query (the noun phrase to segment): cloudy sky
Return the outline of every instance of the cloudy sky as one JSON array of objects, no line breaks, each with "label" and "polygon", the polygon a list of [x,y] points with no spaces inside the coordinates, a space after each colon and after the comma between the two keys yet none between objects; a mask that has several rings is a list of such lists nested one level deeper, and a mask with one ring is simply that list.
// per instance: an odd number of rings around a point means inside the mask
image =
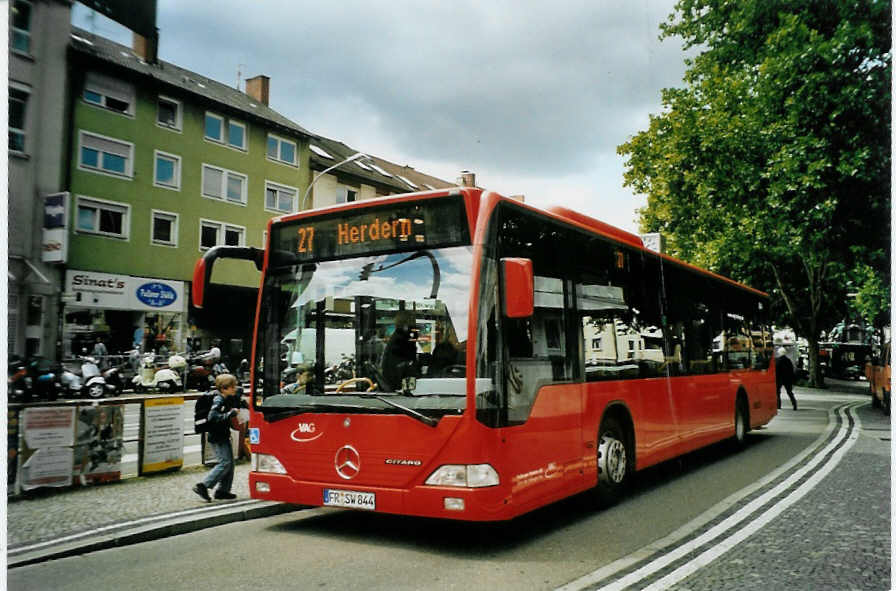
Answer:
[{"label": "cloudy sky", "polygon": [[[681,85],[684,58],[678,39],[658,40],[659,26],[672,11],[674,0],[518,0],[386,1],[301,2],[293,0],[158,0],[159,58],[235,87],[239,71],[244,79],[261,73],[271,77],[271,107],[310,130],[389,160],[453,182],[463,168],[477,173],[477,184],[506,195],[524,194],[527,201],[542,206],[560,203],[634,232],[637,228],[635,210],[646,202],[622,186],[623,163],[615,148],[648,125],[648,115],[660,111],[660,88]],[[72,11],[75,25],[130,46],[132,35],[121,27],[77,3]]]}]

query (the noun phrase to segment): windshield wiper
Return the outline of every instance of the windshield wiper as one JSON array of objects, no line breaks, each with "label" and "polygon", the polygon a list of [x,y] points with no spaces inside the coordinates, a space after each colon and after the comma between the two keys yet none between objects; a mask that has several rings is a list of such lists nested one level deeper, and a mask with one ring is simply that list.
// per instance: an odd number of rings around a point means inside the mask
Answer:
[{"label": "windshield wiper", "polygon": [[431,427],[436,427],[438,424],[438,420],[423,414],[413,409],[407,407],[380,395],[372,394],[358,394],[357,397],[368,399],[373,398],[381,401],[402,411],[407,415],[418,420]]},{"label": "windshield wiper", "polygon": [[284,406],[269,407],[261,406],[260,409],[268,422],[274,422],[301,414],[312,412],[354,410],[366,410],[365,408],[357,405],[331,403],[331,404],[302,405],[293,407],[282,407]]}]

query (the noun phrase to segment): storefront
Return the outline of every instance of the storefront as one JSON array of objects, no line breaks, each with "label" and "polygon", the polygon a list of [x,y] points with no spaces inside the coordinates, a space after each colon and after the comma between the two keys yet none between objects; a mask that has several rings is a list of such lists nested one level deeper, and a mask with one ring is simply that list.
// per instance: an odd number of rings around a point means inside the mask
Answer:
[{"label": "storefront", "polygon": [[98,339],[103,339],[109,354],[123,353],[138,348],[142,351],[152,351],[162,354],[187,350],[187,297],[188,289],[184,282],[68,269],[65,278],[65,302],[63,332],[63,356],[69,358],[90,351]]}]

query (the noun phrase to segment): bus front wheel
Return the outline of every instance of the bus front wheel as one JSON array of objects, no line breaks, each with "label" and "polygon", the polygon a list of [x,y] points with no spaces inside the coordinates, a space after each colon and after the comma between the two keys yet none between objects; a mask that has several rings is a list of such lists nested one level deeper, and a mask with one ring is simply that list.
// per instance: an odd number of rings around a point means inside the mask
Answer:
[{"label": "bus front wheel", "polygon": [[734,423],[734,436],[732,440],[735,449],[742,449],[746,444],[746,435],[749,430],[749,416],[748,405],[744,396],[739,396],[736,401]]},{"label": "bus front wheel", "polygon": [[598,437],[597,461],[598,479],[595,492],[598,503],[602,506],[609,506],[619,501],[624,494],[629,484],[631,469],[630,459],[631,455],[628,449],[629,438],[616,417],[608,417],[602,422]]}]

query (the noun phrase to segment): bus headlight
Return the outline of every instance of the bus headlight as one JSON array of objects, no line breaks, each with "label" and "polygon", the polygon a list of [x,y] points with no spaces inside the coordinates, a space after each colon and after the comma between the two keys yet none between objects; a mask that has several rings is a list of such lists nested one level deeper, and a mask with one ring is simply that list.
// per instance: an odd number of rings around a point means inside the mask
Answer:
[{"label": "bus headlight", "polygon": [[495,469],[488,464],[477,464],[475,465],[442,465],[425,480],[425,485],[477,488],[499,485],[499,476]]},{"label": "bus headlight", "polygon": [[275,456],[268,454],[264,454],[252,453],[251,466],[252,471],[259,472],[286,474],[286,470],[279,460]]}]

